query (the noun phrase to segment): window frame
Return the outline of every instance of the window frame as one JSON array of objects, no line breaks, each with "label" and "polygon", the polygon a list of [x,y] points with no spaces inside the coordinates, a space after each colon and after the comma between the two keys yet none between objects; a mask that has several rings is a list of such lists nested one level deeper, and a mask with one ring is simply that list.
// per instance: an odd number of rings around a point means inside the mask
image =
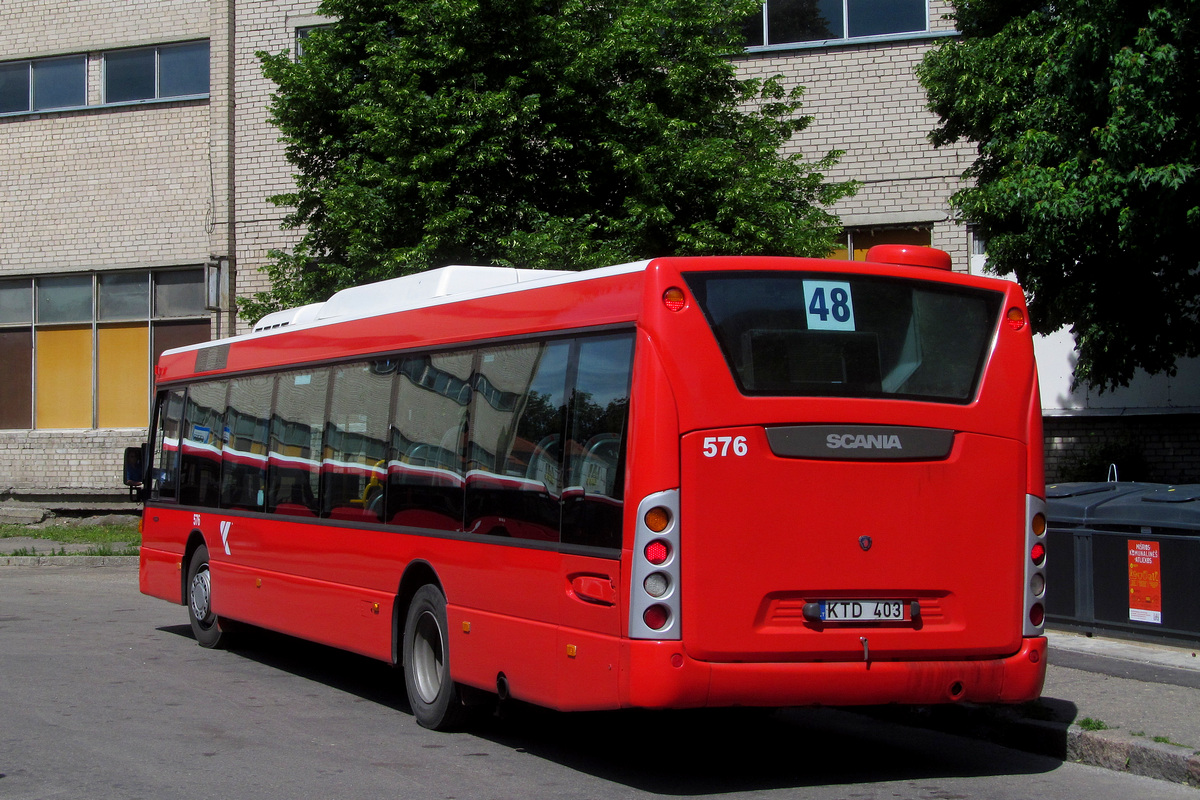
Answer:
[{"label": "window frame", "polygon": [[[0,278],[0,285],[29,287],[22,293],[29,304],[26,314],[7,321],[0,321],[0,331],[29,330],[31,339],[30,372],[31,413],[28,427],[3,429],[8,430],[32,430],[45,429],[45,424],[39,424],[37,409],[39,377],[38,370],[38,332],[88,328],[91,336],[90,379],[91,406],[87,416],[91,423],[82,429],[105,429],[130,426],[101,425],[101,379],[99,369],[102,358],[102,331],[134,326],[145,327],[147,343],[147,422],[153,405],[153,371],[159,333],[162,327],[180,324],[211,326],[211,313],[203,307],[203,265],[192,264],[161,268],[15,276]],[[46,320],[40,312],[40,296],[47,289],[43,283],[65,278],[86,278],[90,283],[91,298],[86,318]],[[147,300],[145,313],[135,317],[124,314],[114,317],[100,318],[100,288],[105,276],[137,275],[145,281]],[[163,315],[157,307],[155,292],[160,276],[174,275],[193,271],[197,279],[193,282],[198,289],[200,303],[193,308],[194,313]]]},{"label": "window frame", "polygon": [[[136,47],[122,48],[101,51],[100,84],[101,105],[109,107],[183,101],[210,98],[211,94],[211,43],[208,38],[191,40]],[[209,76],[208,87],[205,92],[162,96],[162,54],[164,50],[177,49],[202,43],[209,48],[206,63],[209,68]],[[154,58],[153,76],[154,96],[109,101],[109,75],[108,60],[111,55],[143,52],[152,51]]]},{"label": "window frame", "polygon": [[841,22],[843,34],[839,37],[788,42],[770,42],[768,38],[768,15],[767,6],[774,0],[763,0],[759,13],[762,28],[760,33],[764,44],[748,45],[745,50],[747,54],[752,54],[785,50],[821,48],[840,45],[922,39],[957,35],[957,31],[952,30],[940,31],[932,29],[930,22],[930,0],[922,0],[924,7],[924,28],[920,30],[858,36],[849,36],[849,7],[852,0],[841,0],[842,10]]},{"label": "window frame", "polygon": [[[26,103],[24,108],[0,112],[0,117],[59,112],[87,108],[89,75],[88,58],[86,54],[64,54],[53,56],[0,62],[0,66],[9,67],[24,65],[25,74]],[[37,83],[35,79],[35,65],[47,63],[73,61],[82,67],[82,104],[40,106],[37,101]]]}]

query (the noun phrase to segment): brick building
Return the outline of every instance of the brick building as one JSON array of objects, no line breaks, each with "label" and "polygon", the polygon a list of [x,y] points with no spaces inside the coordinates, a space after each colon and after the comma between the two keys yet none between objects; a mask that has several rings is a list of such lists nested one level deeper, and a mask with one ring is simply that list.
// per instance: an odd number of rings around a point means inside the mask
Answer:
[{"label": "brick building", "polygon": [[[274,129],[266,121],[271,85],[262,75],[255,52],[292,49],[305,29],[322,23],[314,0],[14,0],[0,5],[0,271],[0,498],[118,492],[121,449],[144,438],[154,358],[165,348],[239,331],[230,298],[266,288],[261,268],[272,248],[289,248],[295,236],[278,228],[282,213],[265,199],[290,188],[291,177]],[[979,269],[978,245],[952,216],[948,202],[974,152],[969,145],[934,150],[925,138],[935,123],[912,71],[928,47],[953,32],[945,0],[899,0],[881,5],[819,0],[820,21],[800,22],[793,2],[768,0],[761,19],[748,26],[752,46],[735,60],[746,75],[781,75],[806,89],[805,109],[816,121],[793,146],[814,158],[833,148],[846,152],[830,179],[855,178],[863,188],[835,208],[846,228],[845,257],[884,241],[930,244],[950,252],[958,269]],[[1155,431],[1159,477],[1172,479],[1170,463],[1197,463],[1188,453],[1200,440],[1195,414],[1197,382],[1179,378],[1160,390],[1096,399],[1053,386],[1048,421],[1051,465],[1096,444],[1094,433],[1119,420],[1108,440],[1123,436],[1120,420],[1133,412]]]}]

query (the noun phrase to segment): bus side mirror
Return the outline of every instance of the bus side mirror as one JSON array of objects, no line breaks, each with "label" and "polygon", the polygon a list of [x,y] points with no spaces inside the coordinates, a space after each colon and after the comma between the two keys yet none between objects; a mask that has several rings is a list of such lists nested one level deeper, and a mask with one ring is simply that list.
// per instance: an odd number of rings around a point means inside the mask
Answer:
[{"label": "bus side mirror", "polygon": [[123,482],[126,487],[140,487],[143,483],[145,462],[144,457],[145,449],[144,445],[136,447],[127,447],[124,452],[123,473]]}]

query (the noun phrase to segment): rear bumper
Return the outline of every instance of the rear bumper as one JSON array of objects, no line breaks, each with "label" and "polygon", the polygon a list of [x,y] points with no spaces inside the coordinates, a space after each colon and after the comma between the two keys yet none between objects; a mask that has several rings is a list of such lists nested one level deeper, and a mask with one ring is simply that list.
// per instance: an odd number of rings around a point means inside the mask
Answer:
[{"label": "rear bumper", "polygon": [[701,707],[913,704],[918,705],[960,702],[991,703],[1020,703],[1039,697],[1046,672],[1046,638],[1024,638],[1020,650],[1012,656],[994,659],[937,661],[802,663],[706,663],[689,658],[678,642],[629,642],[628,706],[659,708]]}]

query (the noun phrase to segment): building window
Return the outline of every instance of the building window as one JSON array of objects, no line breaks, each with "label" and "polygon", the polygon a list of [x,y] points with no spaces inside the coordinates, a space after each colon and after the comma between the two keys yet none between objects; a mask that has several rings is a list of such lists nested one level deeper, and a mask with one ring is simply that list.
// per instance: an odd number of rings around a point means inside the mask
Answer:
[{"label": "building window", "polygon": [[181,97],[202,96],[209,94],[209,43],[204,41],[107,52],[104,55],[104,103],[122,103]]},{"label": "building window", "polygon": [[312,33],[318,29],[331,27],[329,24],[319,24],[300,27],[295,28],[295,56],[297,60],[302,59],[304,52],[304,46],[305,42]]},{"label": "building window", "polygon": [[11,62],[0,64],[0,113],[17,113],[86,106],[87,62],[86,56],[78,55]]},{"label": "building window", "polygon": [[837,248],[830,254],[831,258],[840,259],[865,260],[867,251],[875,245],[888,244],[931,246],[931,229],[927,227],[873,227],[871,228],[850,228],[845,231],[845,246]]},{"label": "building window", "polygon": [[904,34],[921,33],[928,30],[928,13],[926,0],[765,0],[760,13],[748,20],[745,27],[747,46],[754,47]]},{"label": "building window", "polygon": [[163,350],[209,339],[209,319],[205,307],[203,269],[191,269],[94,274],[90,273],[0,280],[0,409],[0,429],[141,427],[147,425],[152,367]]}]

